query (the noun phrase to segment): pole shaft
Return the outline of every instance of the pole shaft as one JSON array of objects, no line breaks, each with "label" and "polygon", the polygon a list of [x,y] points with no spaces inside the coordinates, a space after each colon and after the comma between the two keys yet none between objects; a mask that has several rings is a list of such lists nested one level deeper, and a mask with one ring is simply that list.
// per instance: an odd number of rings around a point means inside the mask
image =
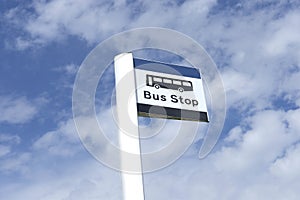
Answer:
[{"label": "pole shaft", "polygon": [[[116,105],[119,128],[119,143],[121,151],[126,152],[137,155],[136,157],[129,159],[122,152],[120,159],[121,159],[123,196],[123,200],[144,200],[143,174],[142,171],[141,155],[139,135],[138,124],[137,103],[135,80],[133,57],[132,53],[124,53],[116,56],[114,60],[115,77],[116,87]],[[126,167],[131,165],[135,165],[134,167],[135,171],[134,174],[126,172]]]}]

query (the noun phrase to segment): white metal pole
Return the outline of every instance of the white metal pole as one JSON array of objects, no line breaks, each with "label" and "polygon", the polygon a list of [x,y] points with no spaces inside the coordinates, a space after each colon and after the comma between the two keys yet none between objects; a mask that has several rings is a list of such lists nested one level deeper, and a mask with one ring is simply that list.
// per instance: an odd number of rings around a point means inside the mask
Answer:
[{"label": "white metal pole", "polygon": [[[120,159],[121,159],[122,177],[123,196],[124,200],[144,200],[143,174],[142,170],[141,155],[138,126],[137,103],[137,99],[135,89],[136,89],[134,68],[133,57],[132,53],[123,53],[118,55],[114,59],[115,78],[116,86],[116,101],[117,113],[119,128],[119,141],[120,149],[125,152],[138,155],[136,160],[128,160],[122,153]],[[129,165],[134,165],[135,173],[130,173],[126,172],[126,166],[131,166]],[[127,126],[130,122],[133,126]],[[128,131],[127,127],[129,127],[130,133],[125,131]]]}]

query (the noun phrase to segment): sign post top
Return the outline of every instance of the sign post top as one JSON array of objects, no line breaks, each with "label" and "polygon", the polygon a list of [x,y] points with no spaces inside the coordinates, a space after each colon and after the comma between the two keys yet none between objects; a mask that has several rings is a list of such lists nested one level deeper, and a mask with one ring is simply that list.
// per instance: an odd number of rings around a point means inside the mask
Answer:
[{"label": "sign post top", "polygon": [[184,66],[166,63],[155,61],[146,60],[138,58],[134,58],[134,65],[135,69],[140,69],[157,72],[176,75],[187,77],[196,78],[201,78],[200,72],[198,68]]}]

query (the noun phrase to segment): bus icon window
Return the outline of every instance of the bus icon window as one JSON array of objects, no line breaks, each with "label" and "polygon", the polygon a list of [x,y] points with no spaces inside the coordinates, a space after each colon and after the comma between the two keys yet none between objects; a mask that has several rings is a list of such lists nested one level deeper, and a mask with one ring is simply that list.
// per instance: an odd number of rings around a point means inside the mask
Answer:
[{"label": "bus icon window", "polygon": [[184,81],[183,80],[182,85],[188,87],[192,87],[192,86],[191,82]]},{"label": "bus icon window", "polygon": [[161,83],[162,82],[162,78],[154,77],[153,76],[153,81],[156,82]]},{"label": "bus icon window", "polygon": [[170,79],[168,79],[164,78],[163,81],[163,83],[172,84],[172,80]]},{"label": "bus icon window", "polygon": [[173,84],[176,85],[182,86],[181,85],[181,81],[175,80],[173,80]]},{"label": "bus icon window", "polygon": [[146,85],[151,87],[155,87],[156,89],[163,88],[168,89],[177,90],[181,92],[186,91],[193,91],[193,86],[191,81],[182,80],[169,78],[158,76],[150,75],[146,75]]}]

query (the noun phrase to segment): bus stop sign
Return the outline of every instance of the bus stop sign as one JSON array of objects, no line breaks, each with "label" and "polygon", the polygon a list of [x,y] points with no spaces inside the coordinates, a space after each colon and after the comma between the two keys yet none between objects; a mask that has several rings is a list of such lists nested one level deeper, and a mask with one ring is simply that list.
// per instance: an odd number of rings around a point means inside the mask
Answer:
[{"label": "bus stop sign", "polygon": [[137,107],[139,116],[165,118],[172,119],[196,121],[209,122],[202,80],[199,70],[195,68],[163,63],[134,58],[135,75],[137,95]]}]

